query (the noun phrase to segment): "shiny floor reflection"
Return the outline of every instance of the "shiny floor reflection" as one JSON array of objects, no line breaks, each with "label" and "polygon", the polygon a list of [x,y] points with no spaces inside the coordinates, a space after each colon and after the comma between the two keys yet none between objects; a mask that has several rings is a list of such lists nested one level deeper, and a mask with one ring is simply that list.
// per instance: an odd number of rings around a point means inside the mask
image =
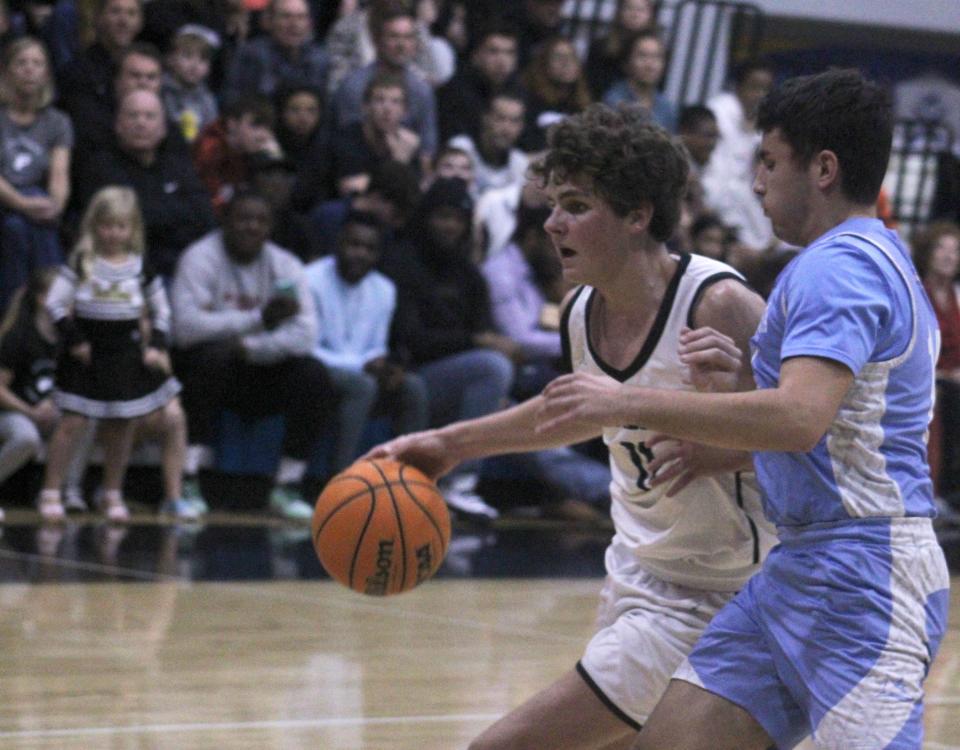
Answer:
[{"label": "shiny floor reflection", "polygon": [[[465,747],[485,726],[572,667],[590,636],[610,529],[566,523],[506,519],[484,529],[456,524],[449,554],[435,579],[400,597],[376,598],[359,595],[327,579],[317,560],[305,525],[285,524],[260,513],[214,513],[204,525],[168,525],[144,508],[129,526],[111,526],[92,514],[77,516],[60,526],[41,525],[34,510],[10,508],[0,543],[0,747],[11,750],[454,750]],[[960,750],[960,726],[955,719],[960,697],[960,530],[944,528],[940,535],[955,574],[950,627],[927,683],[926,750]]]},{"label": "shiny floor reflection", "polygon": [[[112,525],[91,517],[73,518],[64,524],[8,523],[0,540],[0,582],[19,583],[48,581],[74,582],[162,580],[166,578],[201,581],[315,580],[328,578],[315,555],[307,526],[278,524],[267,518],[258,524],[255,516],[240,524],[225,516],[202,525],[164,524],[145,516],[127,525]],[[610,529],[553,523],[504,523],[485,529],[455,527],[449,552],[436,577],[526,578],[557,577],[590,578],[603,576],[603,551],[610,538]]]}]

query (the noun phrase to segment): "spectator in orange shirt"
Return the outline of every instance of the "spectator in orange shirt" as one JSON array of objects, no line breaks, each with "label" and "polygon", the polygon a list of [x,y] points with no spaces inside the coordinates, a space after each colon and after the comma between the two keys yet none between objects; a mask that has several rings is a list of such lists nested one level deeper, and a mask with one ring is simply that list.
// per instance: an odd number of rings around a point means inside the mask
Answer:
[{"label": "spectator in orange shirt", "polygon": [[282,155],[274,130],[274,109],[269,101],[257,96],[240,98],[226,107],[222,115],[203,130],[194,144],[194,163],[201,180],[209,191],[215,210],[219,213],[225,204],[229,202],[238,187],[247,182],[249,175],[248,159],[251,155],[263,153],[275,156]]}]

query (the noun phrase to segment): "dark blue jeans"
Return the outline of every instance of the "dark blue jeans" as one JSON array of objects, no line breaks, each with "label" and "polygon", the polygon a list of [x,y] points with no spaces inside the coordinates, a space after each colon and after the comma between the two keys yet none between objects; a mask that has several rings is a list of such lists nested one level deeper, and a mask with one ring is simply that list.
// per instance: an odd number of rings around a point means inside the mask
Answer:
[{"label": "dark blue jeans", "polygon": [[[22,214],[8,209],[0,209],[0,315],[5,310],[15,291],[27,282],[31,273],[36,270],[61,264],[64,258],[56,226],[36,224]],[[40,195],[44,192],[37,190],[23,190],[25,194]]]}]

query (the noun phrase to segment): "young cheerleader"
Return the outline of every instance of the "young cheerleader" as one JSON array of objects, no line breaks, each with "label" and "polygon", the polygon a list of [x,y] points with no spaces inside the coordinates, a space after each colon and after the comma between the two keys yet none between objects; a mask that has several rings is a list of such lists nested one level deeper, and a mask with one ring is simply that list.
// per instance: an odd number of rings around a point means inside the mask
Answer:
[{"label": "young cheerleader", "polygon": [[104,450],[102,509],[110,521],[127,521],[130,515],[122,497],[122,485],[131,450],[136,419],[159,410],[166,427],[163,451],[166,508],[175,513],[180,501],[182,464],[185,450],[185,422],[177,395],[181,385],[171,374],[166,344],[171,314],[161,278],[148,270],[143,257],[143,224],[135,193],[128,188],[106,187],[95,194],[84,215],[78,241],[71,259],[54,281],[45,302],[61,338],[54,398],[63,415],[50,442],[43,487],[37,505],[44,520],[60,520],[65,516],[59,488],[80,434],[91,417],[101,420],[100,435]]}]

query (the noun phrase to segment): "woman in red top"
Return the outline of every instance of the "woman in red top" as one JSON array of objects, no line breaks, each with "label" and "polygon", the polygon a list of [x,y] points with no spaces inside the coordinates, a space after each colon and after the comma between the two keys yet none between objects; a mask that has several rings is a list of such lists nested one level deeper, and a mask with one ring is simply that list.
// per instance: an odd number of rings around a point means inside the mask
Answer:
[{"label": "woman in red top", "polygon": [[938,495],[954,502],[950,503],[960,510],[960,284],[957,279],[960,268],[960,227],[950,222],[938,222],[931,225],[914,239],[913,247],[916,266],[936,312],[941,332],[941,350],[937,365],[937,412],[931,430],[931,466]]}]

